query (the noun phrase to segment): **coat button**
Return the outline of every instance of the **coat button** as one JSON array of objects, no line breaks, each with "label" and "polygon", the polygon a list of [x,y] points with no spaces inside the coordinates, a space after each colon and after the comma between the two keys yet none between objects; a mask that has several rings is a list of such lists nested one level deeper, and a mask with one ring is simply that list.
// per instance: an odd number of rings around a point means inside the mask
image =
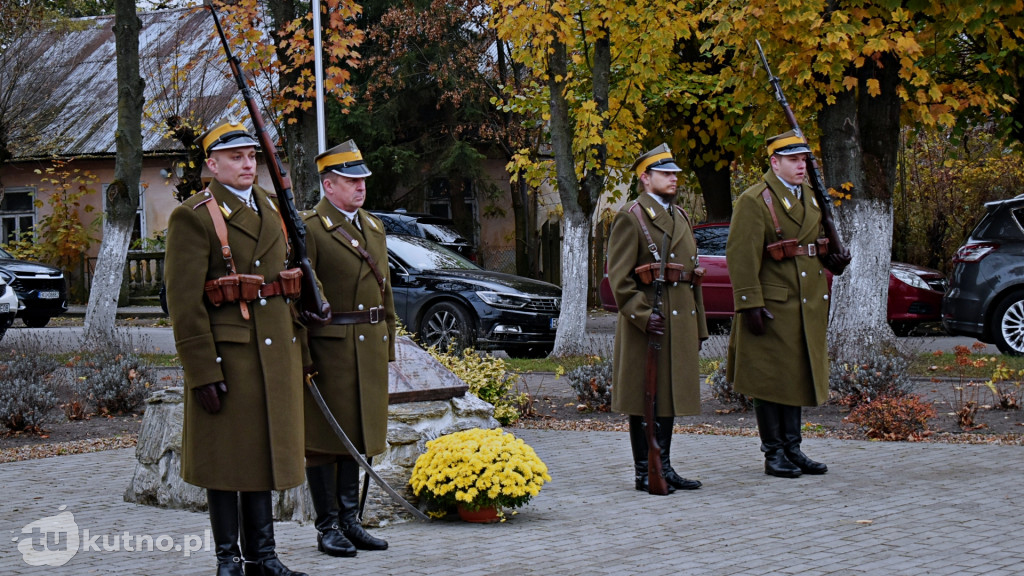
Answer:
[{"label": "coat button", "polygon": [[635,319],[636,318],[634,314],[631,314],[630,317],[631,319]]},{"label": "coat button", "polygon": [[675,287],[679,284],[677,282],[673,282],[673,287]]},{"label": "coat button", "polygon": [[362,311],[364,308],[365,307],[361,304],[360,303],[357,307],[357,310]]},{"label": "coat button", "polygon": [[267,302],[267,301],[265,298],[260,300],[260,305],[262,306],[266,306]]},{"label": "coat button", "polygon": [[674,311],[673,309],[672,314],[674,316],[678,315],[678,313],[675,309]]},{"label": "coat button", "polygon": [[748,298],[744,295],[743,295],[740,297],[741,301],[746,301],[747,299]]},{"label": "coat button", "polygon": [[823,299],[827,301],[828,299],[829,301],[829,294],[828,296],[827,294],[823,296]]},{"label": "coat button", "polygon": [[692,310],[691,313],[692,316],[695,316],[696,312],[695,310]]},{"label": "coat button", "polygon": [[670,253],[669,257],[673,259],[675,258],[675,254],[674,253]]},{"label": "coat button", "polygon": [[364,335],[360,334],[358,337],[358,340],[361,342],[365,340],[365,339]]},{"label": "coat button", "polygon": [[222,363],[222,358],[218,356],[217,358],[216,356],[215,362],[219,364]]},{"label": "coat button", "polygon": [[389,337],[385,334],[383,337],[383,341],[386,342],[387,342]]},{"label": "coat button", "polygon": [[254,266],[256,267],[260,267],[261,265],[261,261],[257,259],[256,261],[255,259]]},{"label": "coat button", "polygon": [[291,343],[295,343],[297,339],[297,338],[293,336],[291,341],[293,342]]},{"label": "coat button", "polygon": [[807,276],[806,272],[801,272],[801,277],[805,277]]},{"label": "coat button", "polygon": [[265,339],[265,344],[269,346],[270,345],[272,344],[272,340],[270,338],[266,338],[268,339]]},{"label": "coat button", "polygon": [[807,302],[806,298],[803,298],[802,301],[802,303],[806,303]]}]

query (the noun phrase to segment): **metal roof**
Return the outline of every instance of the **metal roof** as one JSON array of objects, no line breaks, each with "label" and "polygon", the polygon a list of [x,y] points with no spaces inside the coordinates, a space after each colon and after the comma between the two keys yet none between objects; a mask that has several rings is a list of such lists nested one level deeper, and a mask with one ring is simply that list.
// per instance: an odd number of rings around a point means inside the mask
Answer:
[{"label": "metal roof", "polygon": [[[20,99],[18,121],[12,122],[9,147],[14,161],[54,156],[103,156],[115,154],[115,134],[117,127],[117,74],[113,16],[79,19],[83,29],[70,32],[46,32],[24,38],[7,49],[29,67],[19,76],[15,99]],[[140,13],[140,74],[145,82],[145,100],[142,124],[144,154],[181,153],[184,147],[178,142],[165,136],[164,119],[171,115],[197,119],[208,126],[229,115],[242,118],[251,130],[251,124],[207,10],[193,8]],[[276,141],[276,131],[272,122],[266,122],[267,131]]]}]

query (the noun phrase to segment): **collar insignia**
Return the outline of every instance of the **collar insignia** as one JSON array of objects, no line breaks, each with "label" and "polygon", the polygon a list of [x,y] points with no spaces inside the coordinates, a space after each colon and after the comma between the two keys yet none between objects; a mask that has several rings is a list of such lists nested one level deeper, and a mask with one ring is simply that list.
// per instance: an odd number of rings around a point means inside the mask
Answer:
[{"label": "collar insignia", "polygon": [[225,217],[229,217],[230,216],[232,212],[230,208],[228,206],[226,202],[225,202],[220,205],[220,208],[222,212]]},{"label": "collar insignia", "polygon": [[333,223],[329,216],[325,215],[321,215],[321,218],[323,222],[325,227],[329,229],[333,227]]},{"label": "collar insignia", "polygon": [[783,196],[781,199],[787,211],[791,209],[792,205],[787,197]]},{"label": "collar insignia", "polygon": [[813,204],[816,208],[819,208],[818,204],[815,197],[813,196],[812,195],[811,200]]},{"label": "collar insignia", "polygon": [[653,207],[648,207],[647,210],[649,214],[652,219],[656,218],[656,213]]}]

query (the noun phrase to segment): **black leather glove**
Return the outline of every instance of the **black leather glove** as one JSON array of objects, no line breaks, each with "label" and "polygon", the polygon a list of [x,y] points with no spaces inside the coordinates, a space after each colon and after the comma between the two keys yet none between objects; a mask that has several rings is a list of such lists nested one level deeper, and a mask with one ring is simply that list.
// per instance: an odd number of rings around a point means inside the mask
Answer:
[{"label": "black leather glove", "polygon": [[826,268],[835,276],[842,275],[852,258],[849,250],[844,248],[843,253],[830,253],[824,257],[823,262]]},{"label": "black leather glove", "polygon": [[300,313],[300,320],[307,326],[324,326],[330,323],[332,315],[331,307],[328,301],[323,300],[319,314],[303,309]]},{"label": "black leather glove", "polygon": [[217,414],[221,409],[221,396],[227,395],[227,387],[225,382],[221,381],[197,387],[194,390],[196,397],[203,409],[210,414]]},{"label": "black leather glove", "polygon": [[743,316],[747,327],[750,332],[757,336],[765,334],[764,317],[772,321],[774,317],[768,309],[764,307],[746,309],[742,311]]},{"label": "black leather glove", "polygon": [[653,336],[663,336],[665,332],[665,323],[663,317],[656,313],[652,313],[645,328],[646,333]]}]

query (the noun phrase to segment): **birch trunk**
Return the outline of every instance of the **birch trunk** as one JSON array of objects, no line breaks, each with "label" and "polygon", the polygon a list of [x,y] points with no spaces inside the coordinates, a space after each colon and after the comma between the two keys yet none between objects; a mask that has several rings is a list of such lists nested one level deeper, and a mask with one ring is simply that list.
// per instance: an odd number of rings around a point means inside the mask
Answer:
[{"label": "birch trunk", "polygon": [[590,250],[590,220],[578,209],[565,211],[561,254],[562,278],[562,301],[558,327],[552,355],[557,356],[573,355],[583,353],[581,343],[585,341],[586,322],[587,316],[588,266]]}]

